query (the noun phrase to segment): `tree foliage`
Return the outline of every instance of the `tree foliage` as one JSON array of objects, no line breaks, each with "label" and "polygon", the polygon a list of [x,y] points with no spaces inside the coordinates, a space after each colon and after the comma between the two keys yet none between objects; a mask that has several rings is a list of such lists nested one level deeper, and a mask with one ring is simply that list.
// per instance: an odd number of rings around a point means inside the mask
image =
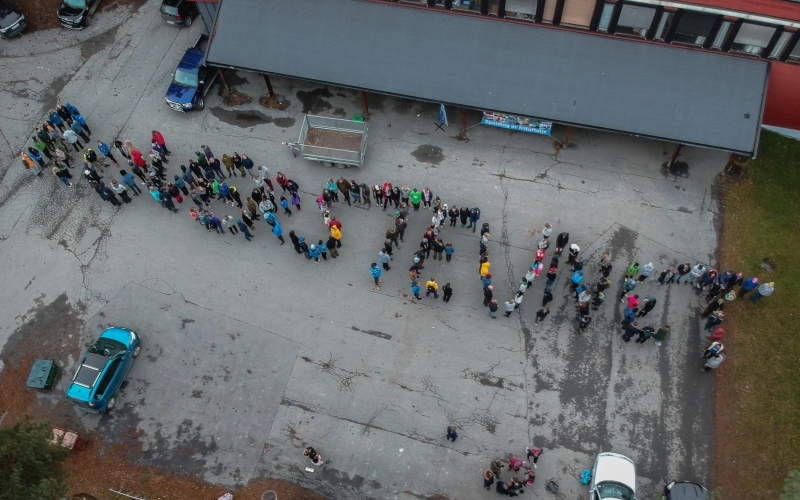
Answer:
[{"label": "tree foliage", "polygon": [[50,444],[52,433],[51,424],[47,421],[35,422],[26,419],[12,426],[0,428],[0,491],[0,499],[28,500],[27,499],[48,500],[61,498],[67,491],[66,479],[67,473],[63,466],[63,462],[69,453],[68,449]]},{"label": "tree foliage", "polygon": [[784,483],[784,490],[780,497],[780,500],[800,500],[800,472],[797,470],[793,470],[788,473]]}]

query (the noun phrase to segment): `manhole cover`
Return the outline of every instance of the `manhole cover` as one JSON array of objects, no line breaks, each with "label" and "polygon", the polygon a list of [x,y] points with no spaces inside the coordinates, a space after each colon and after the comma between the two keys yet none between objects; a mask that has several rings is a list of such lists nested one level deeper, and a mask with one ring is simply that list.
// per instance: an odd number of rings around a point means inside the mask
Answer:
[{"label": "manhole cover", "polygon": [[264,492],[262,496],[262,500],[277,500],[277,494],[272,490],[268,490]]},{"label": "manhole cover", "polygon": [[761,267],[764,269],[768,272],[774,272],[777,267],[777,265],[775,261],[771,259],[767,258],[762,259]]}]

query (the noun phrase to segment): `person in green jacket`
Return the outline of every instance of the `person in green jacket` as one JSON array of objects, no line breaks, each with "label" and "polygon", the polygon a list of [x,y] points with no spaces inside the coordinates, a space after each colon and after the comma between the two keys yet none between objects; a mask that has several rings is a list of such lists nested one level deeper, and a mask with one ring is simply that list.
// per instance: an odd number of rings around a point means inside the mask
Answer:
[{"label": "person in green jacket", "polygon": [[660,346],[661,344],[666,338],[671,329],[671,325],[672,324],[668,323],[663,326],[654,334],[652,336],[656,345]]},{"label": "person in green jacket", "polygon": [[639,274],[640,270],[640,266],[638,262],[636,262],[632,264],[627,268],[626,277],[630,278],[634,277]]},{"label": "person in green jacket", "polygon": [[414,211],[418,211],[419,209],[422,193],[420,192],[415,188],[413,190],[409,192],[409,198],[414,208]]},{"label": "person in green jacket", "polygon": [[34,147],[42,153],[51,161],[53,161],[53,157],[48,148],[46,143],[40,138],[36,136],[33,136],[33,141]]}]

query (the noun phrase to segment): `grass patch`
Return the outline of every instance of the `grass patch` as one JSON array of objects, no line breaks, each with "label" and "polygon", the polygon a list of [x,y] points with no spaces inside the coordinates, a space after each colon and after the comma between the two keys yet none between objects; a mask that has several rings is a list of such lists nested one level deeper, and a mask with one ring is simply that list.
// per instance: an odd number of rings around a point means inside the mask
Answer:
[{"label": "grass patch", "polygon": [[[761,282],[775,281],[775,293],[756,304],[748,300],[739,300],[726,306],[726,361],[716,373],[715,423],[715,458],[716,484],[721,485],[725,499],[777,499],[788,471],[800,467],[800,334],[798,330],[800,287],[800,267],[797,253],[800,248],[800,142],[763,130],[758,158],[750,161],[740,178],[725,178],[721,184],[721,198],[724,214],[720,253],[721,268],[744,272],[746,276],[758,276]],[[776,270],[770,274],[760,267],[763,258],[772,258],[777,264]]]}]

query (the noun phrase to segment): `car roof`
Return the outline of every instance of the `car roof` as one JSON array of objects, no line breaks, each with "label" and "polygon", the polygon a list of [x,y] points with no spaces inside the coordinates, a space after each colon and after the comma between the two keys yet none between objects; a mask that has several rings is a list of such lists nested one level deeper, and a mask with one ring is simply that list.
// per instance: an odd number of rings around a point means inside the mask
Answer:
[{"label": "car roof", "polygon": [[607,481],[617,482],[629,487],[634,493],[636,490],[636,482],[635,467],[633,461],[629,458],[619,454],[613,453],[600,453],[597,457],[594,474],[594,480],[595,484]]},{"label": "car roof", "polygon": [[108,338],[122,343],[127,346],[130,344],[131,337],[130,336],[131,330],[122,327],[118,327],[114,326],[107,329],[100,335],[100,338]]},{"label": "car roof", "polygon": [[707,500],[707,490],[702,485],[687,481],[679,481],[674,484],[670,490],[670,500]]},{"label": "car roof", "polygon": [[74,383],[89,388],[93,387],[109,360],[110,359],[100,354],[91,353],[87,353],[76,374],[74,379]]},{"label": "car roof", "polygon": [[181,0],[163,0],[162,2],[162,6],[163,5],[174,7],[178,5],[183,1]]}]

